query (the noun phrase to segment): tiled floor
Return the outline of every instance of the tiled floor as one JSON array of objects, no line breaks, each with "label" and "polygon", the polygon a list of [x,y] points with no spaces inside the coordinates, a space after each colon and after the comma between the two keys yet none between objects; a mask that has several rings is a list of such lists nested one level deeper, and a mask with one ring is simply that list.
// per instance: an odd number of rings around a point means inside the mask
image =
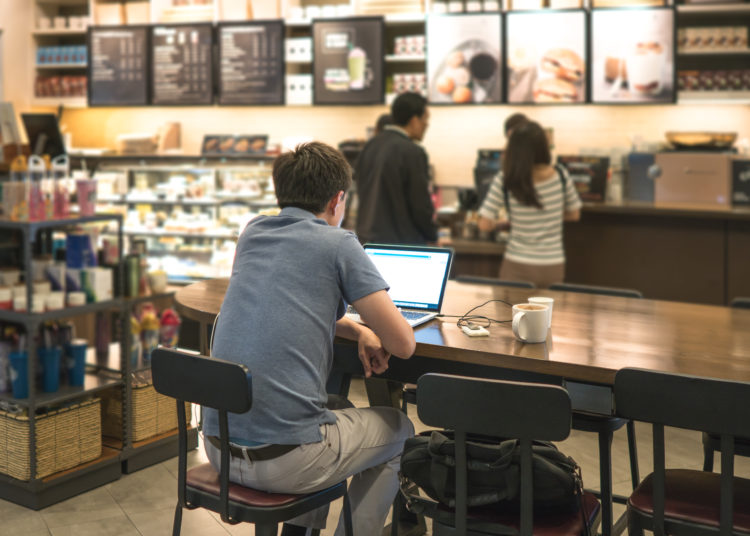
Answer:
[{"label": "tiled floor", "polygon": [[[117,481],[37,512],[0,500],[0,534],[18,536],[160,536],[170,535],[176,495],[176,460],[172,459],[123,477]],[[252,528],[247,525],[224,525],[216,515],[202,510],[184,512],[182,535],[187,536],[201,536],[252,535]],[[560,445],[562,451],[575,458],[582,467],[584,482],[590,487],[595,487],[598,479],[598,458],[595,435],[574,431],[570,438]],[[702,451],[700,435],[696,433],[669,429],[667,433],[668,448],[667,464],[698,468],[702,467]],[[616,434],[613,447],[615,493],[627,494],[630,490],[630,483],[626,436],[624,430]],[[642,475],[649,472],[652,464],[650,427],[638,424],[637,434]],[[367,406],[362,381],[352,384],[351,400],[358,406]],[[750,478],[750,460],[738,457],[736,461],[737,474]],[[332,534],[341,504],[332,507],[327,530],[323,534]],[[205,457],[201,450],[190,453],[190,464],[204,463]],[[418,430],[425,428],[416,418],[413,410],[411,415]],[[615,516],[623,512],[623,506],[615,505]]]}]

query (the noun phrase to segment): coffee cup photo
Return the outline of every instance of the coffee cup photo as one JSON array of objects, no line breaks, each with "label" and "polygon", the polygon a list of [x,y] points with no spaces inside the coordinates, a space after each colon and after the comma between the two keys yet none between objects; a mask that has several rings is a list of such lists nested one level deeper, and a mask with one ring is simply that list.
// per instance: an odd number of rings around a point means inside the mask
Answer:
[{"label": "coffee cup photo", "polygon": [[548,315],[549,307],[545,305],[530,303],[514,305],[512,309],[512,329],[516,338],[525,343],[536,343],[545,342],[548,331]]}]

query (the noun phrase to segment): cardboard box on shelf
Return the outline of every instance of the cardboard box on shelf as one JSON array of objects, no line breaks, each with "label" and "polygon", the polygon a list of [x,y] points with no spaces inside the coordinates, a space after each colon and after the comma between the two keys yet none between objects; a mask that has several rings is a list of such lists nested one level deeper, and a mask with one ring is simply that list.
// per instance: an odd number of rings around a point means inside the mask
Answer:
[{"label": "cardboard box on shelf", "polygon": [[132,1],[124,3],[125,19],[126,24],[146,24],[150,23],[150,2],[146,1]]},{"label": "cardboard box on shelf", "polygon": [[94,3],[94,20],[96,25],[121,25],[125,23],[126,19],[125,7],[123,3],[115,2],[113,3]]}]

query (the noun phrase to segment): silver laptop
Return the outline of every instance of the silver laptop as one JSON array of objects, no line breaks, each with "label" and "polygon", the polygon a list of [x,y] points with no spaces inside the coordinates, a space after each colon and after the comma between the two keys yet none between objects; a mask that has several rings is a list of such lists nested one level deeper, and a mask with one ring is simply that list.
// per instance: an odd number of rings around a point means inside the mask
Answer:
[{"label": "silver laptop", "polygon": [[[405,318],[413,328],[436,317],[440,312],[453,256],[453,250],[448,248],[396,245],[365,244],[364,249],[390,288],[388,293]],[[355,321],[362,322],[351,306],[347,316]]]}]

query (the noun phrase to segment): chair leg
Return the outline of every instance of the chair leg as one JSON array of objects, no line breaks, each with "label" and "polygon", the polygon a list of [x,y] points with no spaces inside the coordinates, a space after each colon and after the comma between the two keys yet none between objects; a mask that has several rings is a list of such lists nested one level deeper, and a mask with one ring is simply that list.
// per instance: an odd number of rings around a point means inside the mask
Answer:
[{"label": "chair leg", "polygon": [[713,472],[714,460],[714,452],[710,445],[704,443],[703,448],[704,452],[704,456],[703,471],[709,472]]},{"label": "chair leg", "polygon": [[349,496],[347,491],[343,496],[344,522],[344,532],[346,536],[354,536],[353,529],[353,522],[352,517],[351,506]]},{"label": "chair leg", "polygon": [[613,437],[612,432],[599,432],[599,439],[600,484],[601,496],[602,518],[602,536],[610,536],[613,522],[612,490],[611,448]]},{"label": "chair leg", "polygon": [[173,530],[172,532],[173,536],[180,536],[181,531],[182,511],[182,506],[178,501],[175,511],[173,526]]},{"label": "chair leg", "polygon": [[626,427],[629,451],[632,485],[634,490],[640,484],[638,459],[637,450],[637,446],[634,421],[631,420],[627,422]]},{"label": "chair leg", "polygon": [[255,536],[277,536],[278,532],[278,524],[274,523],[265,523],[263,524],[255,524],[254,528],[254,532]]},{"label": "chair leg", "polygon": [[635,515],[633,515],[628,510],[627,514],[628,526],[628,536],[643,536],[643,530],[641,526],[640,522]]}]

